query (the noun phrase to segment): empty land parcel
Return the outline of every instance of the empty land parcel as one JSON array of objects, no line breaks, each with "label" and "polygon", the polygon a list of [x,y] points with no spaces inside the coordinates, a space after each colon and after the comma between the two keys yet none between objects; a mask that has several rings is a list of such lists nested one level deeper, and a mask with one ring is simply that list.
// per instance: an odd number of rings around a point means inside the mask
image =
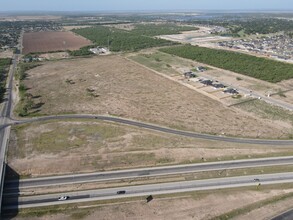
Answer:
[{"label": "empty land parcel", "polygon": [[37,52],[63,51],[66,50],[77,50],[82,47],[93,44],[90,41],[80,36],[73,34],[75,33],[65,31],[65,32],[48,31],[46,32],[36,32],[24,33],[23,40],[23,53],[25,54]]},{"label": "empty land parcel", "polygon": [[95,57],[86,59],[78,59],[49,62],[26,72],[29,77],[21,82],[28,88],[27,93],[31,94],[32,100],[37,103],[43,103],[38,114],[48,115],[70,113],[82,113],[105,114],[114,115],[167,126],[175,128],[214,134],[226,134],[234,136],[259,137],[272,138],[288,138],[292,131],[290,128],[275,124],[271,121],[249,116],[233,108],[224,107],[221,103],[208,98],[203,95],[165,78],[145,68],[122,57],[113,55],[111,56]]},{"label": "empty land parcel", "polygon": [[286,155],[293,155],[292,146],[273,146],[251,145],[204,140],[177,136],[135,127],[100,121],[79,120],[67,120],[65,121],[51,121],[35,123],[27,125],[19,125],[14,127],[10,141],[8,156],[8,162],[10,167],[21,176],[44,176],[57,174],[90,172],[94,171],[111,170],[126,168],[188,163],[200,162],[207,161],[217,161],[222,160],[277,156]]}]

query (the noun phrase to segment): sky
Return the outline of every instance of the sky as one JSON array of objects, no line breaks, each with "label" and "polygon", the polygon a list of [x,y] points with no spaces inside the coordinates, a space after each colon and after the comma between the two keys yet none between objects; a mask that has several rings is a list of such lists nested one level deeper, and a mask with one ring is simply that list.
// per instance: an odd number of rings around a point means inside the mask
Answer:
[{"label": "sky", "polygon": [[158,11],[168,11],[185,10],[189,11],[196,10],[288,10],[286,11],[293,10],[293,0],[48,0],[44,1],[40,0],[1,0],[0,11]]}]

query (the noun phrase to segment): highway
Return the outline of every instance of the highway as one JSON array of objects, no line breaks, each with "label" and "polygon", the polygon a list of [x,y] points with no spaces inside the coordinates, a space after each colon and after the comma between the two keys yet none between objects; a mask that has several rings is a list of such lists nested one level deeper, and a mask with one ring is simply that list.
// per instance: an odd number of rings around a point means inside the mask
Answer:
[{"label": "highway", "polygon": [[[17,64],[18,55],[14,54],[13,57],[12,62],[12,66],[8,74],[8,79],[6,85],[6,93],[4,97],[4,104],[2,108],[0,113],[1,115],[0,125],[3,126],[3,125],[7,125],[10,119],[11,112],[12,108],[12,98],[13,82],[13,78],[14,74]],[[6,165],[6,152],[10,134],[10,128],[12,128],[8,125],[0,129],[0,145],[1,143],[0,150],[0,176],[1,180],[0,185],[0,214],[1,212],[2,200],[2,196],[4,185],[4,181]]]},{"label": "highway", "polygon": [[[263,185],[285,183],[293,183],[293,172],[288,173],[254,175],[237,177],[219,178],[202,180],[186,181],[166,183],[142,185],[116,188],[111,188],[92,190],[73,192],[66,193],[66,196],[69,196],[69,199],[65,201],[57,201],[61,194],[52,194],[33,196],[29,196],[17,198],[17,194],[14,199],[14,197],[5,198],[3,205],[3,209],[27,208],[32,207],[46,206],[51,205],[72,203],[81,202],[122,198],[129,197],[176,193],[204,190],[220,189],[229,188],[249,186],[261,187]],[[118,191],[125,191],[125,194],[117,194]],[[254,181],[257,177],[260,181]]]},{"label": "highway", "polygon": [[84,174],[67,175],[59,176],[36,178],[25,179],[17,181],[9,181],[5,182],[4,194],[10,194],[14,192],[17,192],[22,189],[31,188],[51,186],[59,185],[96,182],[114,180],[147,177],[178,174],[198,172],[206,171],[221,170],[233,169],[248,168],[269,166],[288,165],[293,165],[293,156],[289,157],[264,158],[260,159],[238,160],[232,161],[214,162],[183,165],[169,166],[137,169],[114,171],[103,172],[99,172]]}]

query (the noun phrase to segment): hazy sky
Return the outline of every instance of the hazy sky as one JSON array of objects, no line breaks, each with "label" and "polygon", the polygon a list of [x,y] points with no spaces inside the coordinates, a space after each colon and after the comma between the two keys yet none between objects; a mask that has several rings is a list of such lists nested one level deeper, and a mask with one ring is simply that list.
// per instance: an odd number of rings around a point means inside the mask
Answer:
[{"label": "hazy sky", "polygon": [[293,10],[293,0],[48,0],[44,1],[40,0],[1,0],[0,11],[34,11],[38,10],[45,11],[96,11],[127,10],[131,11],[136,10],[205,10],[231,10],[235,9],[244,10]]}]

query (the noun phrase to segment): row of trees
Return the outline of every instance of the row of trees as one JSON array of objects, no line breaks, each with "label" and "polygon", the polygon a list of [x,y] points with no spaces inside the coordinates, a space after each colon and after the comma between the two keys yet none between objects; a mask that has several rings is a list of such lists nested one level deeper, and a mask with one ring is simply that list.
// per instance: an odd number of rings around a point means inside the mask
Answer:
[{"label": "row of trees", "polygon": [[292,64],[280,62],[264,58],[257,57],[245,54],[235,52],[213,49],[195,46],[187,45],[182,46],[165,48],[159,49],[163,52],[194,60],[224,69],[233,71],[242,74],[250,76],[255,78],[274,83],[293,78],[293,66]]},{"label": "row of trees", "polygon": [[2,103],[6,90],[6,81],[9,69],[9,67],[11,63],[11,59],[9,58],[0,58],[0,100]]},{"label": "row of trees", "polygon": [[36,103],[34,102],[32,94],[28,93],[28,89],[25,85],[23,81],[27,76],[27,71],[31,69],[41,65],[42,64],[34,63],[22,63],[18,65],[17,73],[16,76],[18,80],[19,78],[19,91],[20,101],[18,105],[16,110],[19,116],[23,117],[29,115],[31,110],[34,109],[38,108],[43,104],[41,103]]}]

